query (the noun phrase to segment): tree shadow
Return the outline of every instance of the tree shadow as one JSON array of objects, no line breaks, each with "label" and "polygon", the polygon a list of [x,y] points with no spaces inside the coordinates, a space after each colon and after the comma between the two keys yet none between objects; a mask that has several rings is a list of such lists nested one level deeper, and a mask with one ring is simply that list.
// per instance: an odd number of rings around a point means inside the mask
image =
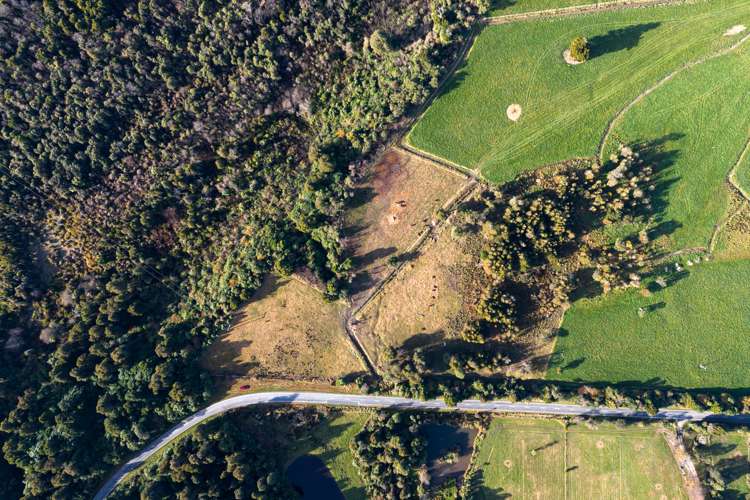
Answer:
[{"label": "tree shadow", "polygon": [[352,189],[352,197],[348,199],[347,204],[347,209],[352,209],[360,207],[364,205],[374,199],[377,193],[371,186],[359,186]]},{"label": "tree shadow", "polygon": [[599,35],[589,39],[590,53],[590,58],[593,59],[602,55],[623,50],[629,50],[637,46],[644,33],[659,27],[661,23],[656,22],[633,25],[623,28],[614,29],[603,35]]},{"label": "tree shadow", "polygon": [[360,268],[368,266],[376,261],[389,256],[393,254],[397,251],[397,247],[384,247],[375,249],[363,255],[353,257],[353,263],[355,267]]},{"label": "tree shadow", "polygon": [[585,357],[581,357],[576,359],[569,362],[563,366],[561,368],[562,371],[575,369],[582,365],[585,361],[586,359]]},{"label": "tree shadow", "polygon": [[[719,460],[717,464],[717,467],[727,484],[728,484],[750,474],[750,463],[746,457],[740,454],[734,457],[726,458]],[[739,498],[745,498],[744,496]]]},{"label": "tree shadow", "polygon": [[[510,499],[512,495],[504,491],[502,487],[495,489],[487,487],[484,483],[484,472],[482,468],[478,468],[471,478],[468,486],[469,494],[469,498],[476,498],[498,500],[505,500]],[[481,465],[491,465],[489,462]]]},{"label": "tree shadow", "polygon": [[513,6],[517,4],[517,0],[493,0],[490,4],[489,10],[494,10],[492,9],[499,10],[506,9]]}]

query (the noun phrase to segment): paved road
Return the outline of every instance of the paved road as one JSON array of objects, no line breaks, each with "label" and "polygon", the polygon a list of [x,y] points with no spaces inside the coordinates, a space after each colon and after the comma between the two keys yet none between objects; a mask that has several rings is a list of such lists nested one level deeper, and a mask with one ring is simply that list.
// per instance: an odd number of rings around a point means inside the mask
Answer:
[{"label": "paved road", "polygon": [[128,473],[137,468],[150,456],[182,433],[206,419],[233,409],[262,404],[314,404],[330,406],[356,406],[372,408],[384,408],[404,410],[446,410],[468,412],[512,413],[566,416],[589,416],[651,420],[694,421],[709,421],[736,424],[750,424],[750,414],[736,415],[726,415],[686,410],[660,410],[655,416],[625,408],[611,408],[549,403],[529,403],[521,402],[465,400],[451,409],[441,400],[425,401],[396,397],[307,392],[266,392],[237,396],[223,400],[199,411],[178,424],[158,438],[136,456],[118,469],[96,494],[95,500],[103,500]]}]

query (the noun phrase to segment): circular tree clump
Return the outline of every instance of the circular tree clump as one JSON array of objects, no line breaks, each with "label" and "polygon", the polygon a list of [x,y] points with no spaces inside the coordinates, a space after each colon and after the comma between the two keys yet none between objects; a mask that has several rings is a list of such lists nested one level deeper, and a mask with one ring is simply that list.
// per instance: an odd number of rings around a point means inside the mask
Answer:
[{"label": "circular tree clump", "polygon": [[571,58],[576,61],[580,63],[584,62],[588,60],[590,56],[590,47],[587,38],[582,36],[578,36],[571,41],[569,49],[569,53]]}]

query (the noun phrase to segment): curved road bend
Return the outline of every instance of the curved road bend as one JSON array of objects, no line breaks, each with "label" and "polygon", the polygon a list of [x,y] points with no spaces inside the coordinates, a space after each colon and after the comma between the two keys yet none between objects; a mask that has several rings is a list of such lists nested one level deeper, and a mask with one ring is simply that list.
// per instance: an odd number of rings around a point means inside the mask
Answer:
[{"label": "curved road bend", "polygon": [[550,403],[531,403],[519,402],[466,400],[453,407],[449,407],[441,400],[424,401],[398,397],[308,392],[267,392],[236,396],[217,402],[187,418],[159,437],[138,454],[118,469],[95,495],[94,500],[103,500],[127,474],[137,468],[148,458],[172,440],[192,427],[209,418],[237,408],[262,404],[308,404],[334,406],[352,406],[406,410],[444,410],[470,412],[533,414],[563,416],[581,416],[640,419],[647,420],[702,421],[736,424],[750,424],[750,414],[728,415],[688,410],[660,410],[654,416],[627,408],[612,408]]}]

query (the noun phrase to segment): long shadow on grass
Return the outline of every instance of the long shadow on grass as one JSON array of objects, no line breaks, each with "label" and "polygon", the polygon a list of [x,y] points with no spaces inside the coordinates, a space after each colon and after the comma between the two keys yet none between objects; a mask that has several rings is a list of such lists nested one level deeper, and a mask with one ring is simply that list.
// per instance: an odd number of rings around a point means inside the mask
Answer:
[{"label": "long shadow on grass", "polygon": [[629,50],[638,45],[644,33],[659,27],[661,23],[656,22],[633,25],[623,28],[614,29],[603,35],[595,36],[589,40],[590,50],[590,56],[592,59],[608,53],[617,52],[623,50]]},{"label": "long shadow on grass", "polygon": [[513,6],[517,4],[517,0],[493,0],[490,5],[490,10],[506,9]]}]

